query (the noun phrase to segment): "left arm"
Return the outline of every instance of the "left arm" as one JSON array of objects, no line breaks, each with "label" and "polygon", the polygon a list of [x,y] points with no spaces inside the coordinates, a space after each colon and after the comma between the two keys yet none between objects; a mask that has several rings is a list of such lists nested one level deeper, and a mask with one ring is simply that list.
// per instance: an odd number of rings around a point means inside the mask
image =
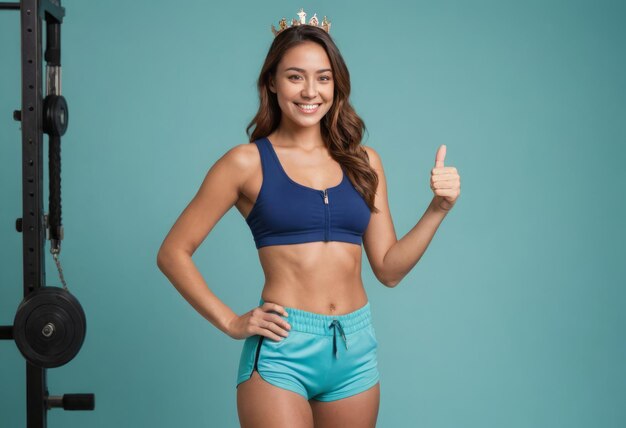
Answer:
[{"label": "left arm", "polygon": [[395,231],[388,204],[386,181],[381,159],[377,153],[370,147],[365,147],[370,159],[370,163],[377,173],[379,180],[377,191],[375,197],[375,205],[381,212],[373,213],[363,237],[364,248],[371,266],[376,277],[385,285],[389,287],[395,287],[410,271],[420,259],[426,250],[439,226],[456,201],[460,191],[460,180],[455,167],[444,167],[445,146],[441,146],[437,153],[435,168],[431,172],[431,188],[435,194],[425,213],[418,222],[405,236],[398,240]]}]

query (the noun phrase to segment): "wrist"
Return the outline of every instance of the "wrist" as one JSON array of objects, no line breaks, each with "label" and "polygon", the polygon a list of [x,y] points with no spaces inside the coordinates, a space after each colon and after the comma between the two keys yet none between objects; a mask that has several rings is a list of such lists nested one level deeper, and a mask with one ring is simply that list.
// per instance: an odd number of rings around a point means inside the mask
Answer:
[{"label": "wrist", "polygon": [[429,209],[433,212],[439,214],[446,214],[451,210],[449,209],[445,209],[441,207],[441,199],[443,198],[438,198],[436,195],[432,200],[429,206]]},{"label": "wrist", "polygon": [[227,335],[232,337],[231,333],[232,329],[232,323],[235,318],[237,318],[237,317],[236,313],[228,318],[223,322],[221,330]]}]

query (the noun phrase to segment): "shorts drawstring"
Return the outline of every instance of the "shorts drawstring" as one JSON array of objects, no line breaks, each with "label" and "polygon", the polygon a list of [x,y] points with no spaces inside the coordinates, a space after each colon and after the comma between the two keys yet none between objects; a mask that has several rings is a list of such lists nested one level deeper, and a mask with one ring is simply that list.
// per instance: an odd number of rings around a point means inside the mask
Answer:
[{"label": "shorts drawstring", "polygon": [[329,328],[333,328],[333,351],[335,355],[336,359],[337,358],[336,333],[336,327],[338,327],[341,335],[344,340],[346,348],[348,350],[348,346],[347,339],[344,332],[343,328],[340,322],[336,319],[334,319],[329,327]]}]

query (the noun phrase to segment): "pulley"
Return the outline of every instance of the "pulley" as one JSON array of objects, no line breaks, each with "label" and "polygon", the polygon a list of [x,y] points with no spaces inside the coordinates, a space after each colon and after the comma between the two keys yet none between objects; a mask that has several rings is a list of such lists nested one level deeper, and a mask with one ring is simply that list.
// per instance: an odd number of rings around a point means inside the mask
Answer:
[{"label": "pulley", "polygon": [[45,97],[43,108],[43,130],[47,135],[60,137],[65,134],[68,124],[68,106],[65,98],[61,95],[50,94]]}]

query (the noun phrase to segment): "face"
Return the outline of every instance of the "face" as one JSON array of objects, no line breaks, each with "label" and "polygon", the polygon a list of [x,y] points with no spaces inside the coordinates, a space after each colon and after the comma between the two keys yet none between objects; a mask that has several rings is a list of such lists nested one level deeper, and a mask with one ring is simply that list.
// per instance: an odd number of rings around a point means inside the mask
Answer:
[{"label": "face", "polygon": [[277,67],[276,74],[270,81],[270,90],[277,95],[277,99],[283,114],[282,119],[292,122],[298,126],[305,127],[317,125],[331,107],[333,102],[334,82],[330,61],[323,47],[316,43],[308,41],[287,50]]}]

